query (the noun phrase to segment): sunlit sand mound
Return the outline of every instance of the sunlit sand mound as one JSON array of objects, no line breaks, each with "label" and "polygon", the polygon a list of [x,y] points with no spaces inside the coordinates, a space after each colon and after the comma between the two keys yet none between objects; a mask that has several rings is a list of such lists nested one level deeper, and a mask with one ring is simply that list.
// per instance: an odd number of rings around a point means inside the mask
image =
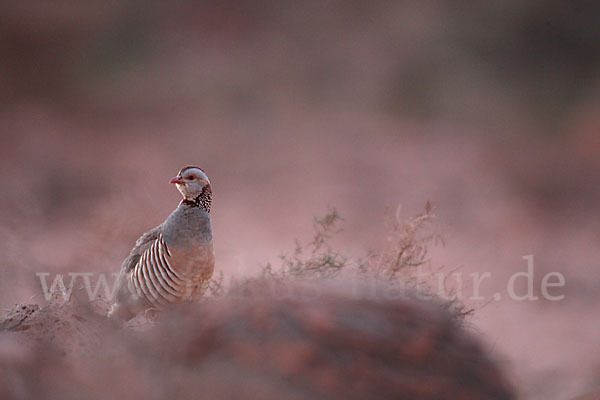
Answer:
[{"label": "sunlit sand mound", "polygon": [[434,303],[409,298],[387,299],[385,285],[359,285],[279,282],[274,280],[258,280],[232,290],[223,296],[168,310],[152,321],[137,320],[124,327],[98,316],[90,309],[72,302],[43,308],[20,306],[0,322],[0,397],[9,399],[24,398],[83,398],[262,399],[510,399],[514,396],[501,373],[474,338],[460,327],[456,318]]}]

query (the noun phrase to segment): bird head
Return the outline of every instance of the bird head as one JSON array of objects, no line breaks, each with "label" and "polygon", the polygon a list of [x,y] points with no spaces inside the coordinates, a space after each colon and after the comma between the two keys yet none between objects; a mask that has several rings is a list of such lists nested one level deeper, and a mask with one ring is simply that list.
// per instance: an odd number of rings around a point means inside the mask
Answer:
[{"label": "bird head", "polygon": [[193,166],[189,166],[180,170],[177,176],[173,177],[170,181],[170,183],[175,184],[185,200],[193,200],[197,198],[201,195],[206,186],[210,186],[210,181],[205,172],[201,168]]}]

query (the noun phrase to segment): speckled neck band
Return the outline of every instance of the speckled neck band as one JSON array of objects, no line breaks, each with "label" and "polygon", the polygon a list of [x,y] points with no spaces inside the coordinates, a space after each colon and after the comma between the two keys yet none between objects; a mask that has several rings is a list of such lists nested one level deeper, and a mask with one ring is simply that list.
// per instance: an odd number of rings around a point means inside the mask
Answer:
[{"label": "speckled neck band", "polygon": [[184,199],[181,203],[191,207],[198,207],[210,212],[212,201],[212,191],[210,185],[206,185],[202,190],[202,192],[196,198],[192,200]]}]

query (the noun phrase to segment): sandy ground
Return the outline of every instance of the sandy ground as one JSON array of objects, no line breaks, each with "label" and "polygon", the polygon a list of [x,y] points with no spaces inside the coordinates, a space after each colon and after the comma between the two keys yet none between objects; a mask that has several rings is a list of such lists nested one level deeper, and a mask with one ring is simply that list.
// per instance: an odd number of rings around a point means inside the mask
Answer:
[{"label": "sandy ground", "polygon": [[[166,182],[185,164],[203,165],[212,180],[215,194],[213,217],[218,268],[227,279],[255,274],[262,265],[293,249],[294,241],[310,238],[313,217],[324,214],[328,206],[336,206],[345,219],[344,230],[333,242],[349,254],[361,254],[384,243],[384,209],[402,204],[402,213],[407,216],[418,213],[428,199],[437,204],[439,230],[445,238],[445,246],[432,248],[432,265],[450,271],[457,267],[463,282],[463,301],[477,308],[471,326],[499,359],[526,398],[566,398],[593,388],[598,378],[600,351],[595,334],[600,323],[595,311],[598,282],[592,261],[598,259],[596,222],[579,209],[560,211],[532,198],[510,182],[511,165],[503,165],[502,148],[465,127],[411,124],[341,112],[331,115],[305,114],[300,110],[287,110],[228,118],[201,113],[173,118],[142,116],[131,119],[89,123],[84,119],[70,119],[42,110],[25,110],[22,115],[4,117],[4,124],[15,133],[6,138],[3,179],[7,182],[3,214],[5,257],[2,284],[2,303],[5,308],[23,300],[41,291],[36,272],[63,273],[74,271],[114,272],[138,234],[162,221],[178,201],[178,193]],[[534,286],[538,301],[516,301],[508,298],[507,285],[512,273],[528,270],[524,256],[534,255]],[[565,276],[566,286],[552,289],[551,295],[565,294],[564,301],[545,301],[539,292],[543,274],[557,271]],[[469,272],[490,272],[492,277],[481,284],[481,299],[474,301]],[[523,279],[515,287],[519,294],[527,290]]]}]

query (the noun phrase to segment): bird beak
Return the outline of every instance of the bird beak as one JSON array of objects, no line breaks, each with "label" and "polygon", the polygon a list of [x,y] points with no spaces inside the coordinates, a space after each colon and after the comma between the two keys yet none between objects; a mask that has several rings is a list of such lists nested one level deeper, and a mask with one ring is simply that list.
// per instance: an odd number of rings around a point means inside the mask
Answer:
[{"label": "bird beak", "polygon": [[176,177],[171,178],[170,183],[173,184],[183,184],[184,182],[182,178],[176,176]]}]

